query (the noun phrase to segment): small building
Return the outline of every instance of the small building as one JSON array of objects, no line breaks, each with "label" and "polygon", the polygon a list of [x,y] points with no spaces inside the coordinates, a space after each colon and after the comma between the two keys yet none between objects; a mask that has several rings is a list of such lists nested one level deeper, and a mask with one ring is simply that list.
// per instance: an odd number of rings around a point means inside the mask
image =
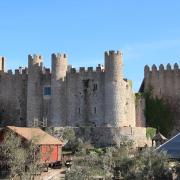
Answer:
[{"label": "small building", "polygon": [[7,126],[7,127],[0,130],[0,143],[3,143],[3,141],[5,134],[7,131],[15,133],[18,136],[22,138],[22,142],[25,141],[32,141],[32,143],[39,146],[39,148],[41,160],[42,163],[50,163],[52,164],[61,161],[62,154],[62,150],[63,142],[52,136],[47,133],[39,128],[31,128],[23,127]]}]

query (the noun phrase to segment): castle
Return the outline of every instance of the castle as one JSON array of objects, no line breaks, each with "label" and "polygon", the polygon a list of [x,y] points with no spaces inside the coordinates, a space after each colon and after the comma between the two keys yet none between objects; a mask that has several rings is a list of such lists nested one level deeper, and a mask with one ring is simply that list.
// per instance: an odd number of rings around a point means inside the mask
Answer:
[{"label": "castle", "polygon": [[140,102],[136,111],[135,106],[135,99],[134,94],[132,91],[131,82],[123,77],[123,68],[122,53],[119,51],[110,51],[104,53],[105,62],[105,66],[98,65],[95,70],[91,67],[86,68],[82,67],[77,70],[68,65],[68,58],[66,54],[52,54],[51,59],[51,70],[47,68],[43,67],[43,59],[41,55],[28,55],[28,68],[18,68],[13,74],[11,69],[5,72],[4,68],[5,64],[5,57],[0,57],[0,112],[1,126],[5,125],[28,126],[41,126],[62,127],[66,126],[79,127],[100,127],[108,129],[111,131],[118,131],[134,136],[141,136],[145,138],[145,128],[138,129],[136,126],[145,126],[145,121],[142,114],[143,110],[141,107],[142,102]]},{"label": "castle", "polygon": [[170,107],[170,109],[172,116],[173,131],[172,134],[176,134],[180,129],[180,102],[180,71],[179,67],[177,63],[176,62],[172,68],[170,64],[169,64],[165,67],[161,64],[158,69],[154,63],[151,68],[147,65],[145,66],[144,71],[144,79],[140,88],[140,92],[147,92],[150,90],[152,91],[152,95],[160,99],[161,97]]}]

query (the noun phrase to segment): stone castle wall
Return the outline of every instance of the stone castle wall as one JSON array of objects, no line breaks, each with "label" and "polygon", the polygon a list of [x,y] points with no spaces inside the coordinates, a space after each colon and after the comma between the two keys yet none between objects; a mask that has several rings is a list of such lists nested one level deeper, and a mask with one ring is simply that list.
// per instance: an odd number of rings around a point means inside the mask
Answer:
[{"label": "stone castle wall", "polygon": [[8,71],[7,73],[1,72],[0,75],[0,119],[4,121],[2,123],[1,121],[1,126],[10,124],[13,125],[21,125],[25,126],[26,125],[25,121],[27,116],[26,117],[27,93],[27,70],[25,69],[22,71],[21,69],[17,69],[13,75],[12,71]]},{"label": "stone castle wall", "polygon": [[170,106],[173,117],[172,121],[176,130],[174,131],[179,131],[180,129],[180,119],[180,74],[180,70],[177,63],[176,62],[172,68],[170,64],[167,64],[166,68],[161,64],[158,69],[155,64],[150,68],[149,66],[145,66],[144,73],[144,91],[146,92],[152,89],[152,93],[154,97],[163,98]]},{"label": "stone castle wall", "polygon": [[110,53],[105,53],[105,85],[104,83],[105,89],[105,123],[109,126],[118,127],[125,124],[125,109],[126,103],[125,105],[126,95],[125,85],[126,83],[123,79],[123,71],[122,60],[122,56],[121,52],[114,53],[113,51],[108,52]]},{"label": "stone castle wall", "polygon": [[66,123],[66,108],[67,110],[66,101],[66,81],[65,81],[68,64],[68,62],[66,54],[52,54],[52,62],[51,85],[51,102],[50,121],[49,125],[52,126],[64,126]]},{"label": "stone castle wall", "polygon": [[147,66],[145,66],[144,74],[145,82],[145,90],[148,90],[151,85],[153,93],[153,94],[159,97],[164,96],[162,97],[166,96],[168,98],[176,97],[180,95],[180,71],[177,63],[175,63],[173,69],[169,63],[166,68],[166,70],[162,64],[159,67],[159,69],[157,69],[156,65],[153,65],[151,69]]},{"label": "stone castle wall", "polygon": [[135,102],[136,106],[136,127],[146,127],[146,121],[144,111],[145,113],[145,99],[142,97],[137,97],[136,100],[136,104]]},{"label": "stone castle wall", "polygon": [[[51,70],[43,67],[43,59],[41,55],[28,56],[28,68],[17,70],[14,75],[10,70],[7,74],[2,67],[0,78],[0,112],[3,120],[11,121],[12,120],[15,124],[31,126],[41,125],[56,126],[71,126],[76,127],[80,126],[105,127],[136,127],[135,108],[135,101],[130,82],[123,78],[122,52],[109,51],[105,53],[105,68],[102,66],[98,66],[94,71],[92,67],[86,69],[82,67],[78,70],[72,68],[68,68],[68,60],[66,54],[52,54],[52,66]],[[50,95],[45,93],[50,90]],[[1,57],[0,64],[2,61]]]},{"label": "stone castle wall", "polygon": [[88,125],[99,126],[103,124],[104,124],[104,73],[100,66],[99,68],[98,66],[97,71],[93,71],[93,68],[89,68],[87,71],[86,69],[81,67],[78,72],[74,72],[76,71],[75,69],[71,69],[71,71],[67,73],[67,79],[66,77],[67,83],[67,125],[79,126],[84,125],[82,126]]},{"label": "stone castle wall", "polygon": [[[150,147],[152,146],[152,142],[151,139],[147,139],[146,136],[146,128],[144,127],[106,127],[102,126],[100,127],[71,127],[75,132],[76,136],[82,139],[84,143],[85,142],[88,142],[92,144],[96,147],[98,147],[120,145],[122,140],[124,139],[132,140],[134,147],[143,147],[147,146]],[[55,127],[53,130],[53,132],[55,137],[61,137],[62,133],[62,131],[66,129],[66,127]]]}]

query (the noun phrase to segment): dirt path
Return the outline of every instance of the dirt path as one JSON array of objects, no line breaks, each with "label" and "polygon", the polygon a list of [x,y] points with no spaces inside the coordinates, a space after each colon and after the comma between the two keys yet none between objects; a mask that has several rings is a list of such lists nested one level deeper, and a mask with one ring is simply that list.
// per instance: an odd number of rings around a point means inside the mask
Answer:
[{"label": "dirt path", "polygon": [[63,180],[65,176],[64,172],[65,172],[66,169],[65,168],[57,169],[51,169],[49,168],[48,172],[43,172],[39,178],[39,176],[34,179],[37,180],[61,180],[62,179]]}]

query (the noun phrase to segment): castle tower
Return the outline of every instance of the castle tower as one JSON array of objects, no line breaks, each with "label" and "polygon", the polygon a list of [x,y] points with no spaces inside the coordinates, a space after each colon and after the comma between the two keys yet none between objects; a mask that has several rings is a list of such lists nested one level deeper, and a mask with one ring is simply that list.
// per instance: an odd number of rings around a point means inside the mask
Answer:
[{"label": "castle tower", "polygon": [[29,55],[28,58],[28,75],[27,94],[27,120],[26,124],[28,127],[33,126],[38,126],[40,121],[42,121],[42,109],[43,93],[41,81],[42,79],[42,57],[39,55],[35,55],[33,56]]},{"label": "castle tower", "polygon": [[123,75],[123,70],[122,53],[118,50],[117,53],[113,51],[108,51],[110,52],[105,52],[105,124],[109,126],[116,127],[124,126],[123,125],[124,115],[125,93]]},{"label": "castle tower", "polygon": [[65,95],[66,97],[65,90],[65,84],[64,82],[66,75],[68,64],[68,62],[66,54],[52,54],[52,64],[51,83],[51,112],[50,125],[53,126],[61,126],[65,124],[66,120],[66,105]]},{"label": "castle tower", "polygon": [[0,71],[4,72],[5,68],[5,58],[4,57],[0,57]]}]

